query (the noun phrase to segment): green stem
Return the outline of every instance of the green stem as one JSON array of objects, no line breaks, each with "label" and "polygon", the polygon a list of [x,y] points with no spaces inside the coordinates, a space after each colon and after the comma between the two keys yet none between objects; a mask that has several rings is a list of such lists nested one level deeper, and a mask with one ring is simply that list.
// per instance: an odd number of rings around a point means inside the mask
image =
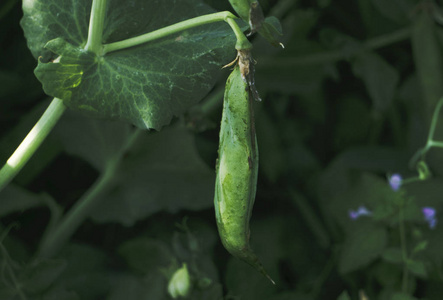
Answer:
[{"label": "green stem", "polygon": [[93,0],[91,10],[88,37],[85,47],[85,51],[86,50],[99,54],[102,47],[102,37],[103,33],[104,21],[106,10],[107,0]]},{"label": "green stem", "polygon": [[49,106],[39,120],[34,126],[0,171],[0,191],[16,176],[36,151],[55,125],[64,112],[66,108],[61,99],[54,98]]},{"label": "green stem", "polygon": [[236,36],[237,40],[235,47],[238,50],[244,50],[251,49],[252,45],[246,37],[241,29],[233,18],[227,18],[226,21],[230,26]]},{"label": "green stem", "polygon": [[66,215],[61,220],[57,226],[49,227],[41,242],[37,257],[50,257],[55,255],[59,250],[70,238],[98,204],[102,198],[100,196],[112,186],[116,171],[120,163],[123,156],[126,152],[133,144],[139,135],[141,131],[137,129],[128,139],[127,141],[116,155],[107,165],[103,172],[94,184],[90,188],[76,203]]},{"label": "green stem", "polygon": [[440,111],[443,104],[443,98],[441,98],[437,104],[436,108],[435,108],[431,123],[428,137],[427,142],[433,141],[433,139]]},{"label": "green stem", "polygon": [[399,219],[399,224],[400,238],[402,255],[403,263],[403,271],[402,286],[402,290],[405,294],[407,292],[408,278],[408,269],[407,264],[408,258],[406,246],[406,238],[404,224],[403,207],[400,207],[399,215],[400,221]]},{"label": "green stem", "polygon": [[246,46],[249,42],[239,27],[233,19],[238,18],[230,12],[225,11],[201,16],[190,19],[165,27],[142,35],[117,42],[103,45],[103,54],[136,46],[155,40],[192,28],[203,25],[221,21],[226,21],[234,31],[237,38],[237,43]]},{"label": "green stem", "polygon": [[443,105],[443,98],[441,98],[437,104],[434,111],[430,126],[429,133],[427,138],[426,145],[422,148],[421,148],[414,154],[409,163],[409,166],[412,167],[416,163],[419,158],[424,159],[427,153],[432,147],[443,148],[443,142],[439,141],[435,141],[433,140],[440,112]]}]

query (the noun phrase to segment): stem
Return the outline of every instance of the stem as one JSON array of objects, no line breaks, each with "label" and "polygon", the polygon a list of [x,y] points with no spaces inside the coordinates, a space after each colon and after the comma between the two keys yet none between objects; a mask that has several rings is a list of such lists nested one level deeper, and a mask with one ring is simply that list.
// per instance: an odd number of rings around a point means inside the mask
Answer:
[{"label": "stem", "polygon": [[104,19],[105,17],[107,0],[93,0],[91,10],[88,37],[85,47],[85,51],[86,50],[99,54],[102,46],[102,39],[104,23]]},{"label": "stem", "polygon": [[440,112],[441,108],[443,104],[443,98],[441,98],[437,104],[432,118],[430,129],[428,137],[428,143],[433,140],[434,134],[438,119],[438,116]]},{"label": "stem", "polygon": [[66,216],[61,219],[57,226],[49,227],[41,242],[37,257],[50,257],[56,254],[61,247],[66,243],[84,221],[88,217],[89,217],[93,209],[99,204],[101,199],[100,195],[107,191],[108,188],[112,187],[114,176],[124,154],[132,145],[134,143],[141,131],[137,129],[127,140],[126,142],[112,160],[110,160],[105,169],[97,180],[81,198],[76,203],[66,215]]},{"label": "stem", "polygon": [[0,171],[0,191],[16,176],[36,151],[55,125],[65,110],[66,108],[61,99],[54,98],[49,106],[39,120],[34,126]]},{"label": "stem", "polygon": [[[226,21],[230,25],[237,37],[237,43],[241,42],[241,43],[246,45],[244,40],[247,40],[243,33],[236,23],[233,20],[237,17],[229,12],[225,11],[201,16],[193,18],[168,26],[142,35],[121,41],[103,45],[103,54],[136,46],[180,32],[190,28],[221,21]],[[236,25],[230,23],[232,20],[235,24]]]},{"label": "stem", "polygon": [[231,18],[227,18],[226,20],[227,22],[230,26],[236,36],[237,40],[236,44],[235,46],[236,50],[244,50],[251,49],[252,45],[243,33],[241,29],[238,25],[235,20]]},{"label": "stem", "polygon": [[407,293],[408,275],[407,259],[408,261],[406,246],[406,238],[404,226],[403,206],[400,207],[399,216],[400,217],[399,224],[400,238],[402,255],[403,263],[403,267],[402,288],[402,292]]}]

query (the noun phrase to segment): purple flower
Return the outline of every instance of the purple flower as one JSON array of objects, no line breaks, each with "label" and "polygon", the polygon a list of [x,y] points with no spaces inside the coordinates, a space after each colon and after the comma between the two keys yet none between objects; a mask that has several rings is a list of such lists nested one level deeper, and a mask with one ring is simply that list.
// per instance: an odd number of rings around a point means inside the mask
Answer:
[{"label": "purple flower", "polygon": [[349,216],[352,220],[356,220],[357,219],[361,216],[368,216],[372,215],[372,212],[368,210],[365,206],[361,206],[356,210],[349,210]]},{"label": "purple flower", "polygon": [[402,179],[401,175],[398,174],[394,174],[388,178],[389,183],[392,189],[392,190],[397,191],[400,187],[402,183]]},{"label": "purple flower", "polygon": [[436,211],[434,208],[430,207],[423,207],[422,210],[424,217],[426,222],[428,222],[430,228],[433,229],[434,229],[437,223],[436,212]]}]

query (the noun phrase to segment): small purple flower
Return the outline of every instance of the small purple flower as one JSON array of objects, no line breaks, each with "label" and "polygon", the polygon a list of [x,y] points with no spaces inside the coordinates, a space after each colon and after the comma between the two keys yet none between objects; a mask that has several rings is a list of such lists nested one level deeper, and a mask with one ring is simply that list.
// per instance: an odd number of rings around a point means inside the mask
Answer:
[{"label": "small purple flower", "polygon": [[357,219],[361,216],[368,216],[372,215],[372,212],[368,210],[365,206],[361,206],[356,210],[349,210],[349,216],[352,220],[356,220]]},{"label": "small purple flower", "polygon": [[436,212],[436,211],[434,208],[430,207],[423,207],[422,210],[424,217],[426,222],[428,222],[430,228],[433,229],[434,229],[437,223]]},{"label": "small purple flower", "polygon": [[400,174],[394,174],[388,178],[389,183],[392,189],[392,190],[397,191],[400,187],[402,183],[402,178]]}]

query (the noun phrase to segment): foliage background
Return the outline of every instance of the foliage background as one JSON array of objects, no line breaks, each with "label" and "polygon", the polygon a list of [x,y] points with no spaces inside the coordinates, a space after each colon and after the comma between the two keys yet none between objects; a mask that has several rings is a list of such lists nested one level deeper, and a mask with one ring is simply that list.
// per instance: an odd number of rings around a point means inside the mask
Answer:
[{"label": "foliage background", "polygon": [[[408,166],[409,159],[425,142],[432,113],[443,89],[442,54],[443,31],[438,23],[440,11],[439,2],[407,0],[334,0],[270,0],[261,2],[266,14],[276,16],[283,22],[285,50],[270,47],[261,37],[254,37],[254,57],[257,61],[256,80],[263,102],[255,103],[257,129],[260,154],[260,168],[257,197],[251,222],[252,245],[278,285],[273,286],[247,265],[229,256],[218,239],[212,204],[215,160],[217,156],[218,134],[224,84],[229,71],[221,69],[219,82],[204,100],[159,132],[144,132],[128,153],[113,186],[64,248],[52,258],[30,264],[47,225],[61,209],[68,211],[90,187],[129,129],[127,124],[85,118],[76,113],[68,112],[15,181],[0,195],[1,241],[0,299],[169,299],[166,288],[169,276],[186,261],[194,281],[190,299],[349,299],[361,299],[361,290],[371,299],[441,299],[443,246],[441,225],[429,229],[419,209],[427,205],[442,210],[442,152],[438,149],[430,151],[426,161],[434,175],[431,179],[406,185],[400,192],[392,191],[386,181],[386,174],[400,173],[405,177],[417,176],[415,169]],[[8,0],[0,3],[0,159],[5,161],[39,117],[49,102],[33,73],[36,63],[27,47],[19,22],[22,15],[20,1]],[[363,204],[375,214],[350,221],[347,212]],[[230,9],[228,1],[207,0],[218,11]],[[406,242],[401,241],[400,226],[405,230]],[[404,249],[408,253],[407,261],[401,256]],[[438,124],[436,136],[443,135]]]}]

